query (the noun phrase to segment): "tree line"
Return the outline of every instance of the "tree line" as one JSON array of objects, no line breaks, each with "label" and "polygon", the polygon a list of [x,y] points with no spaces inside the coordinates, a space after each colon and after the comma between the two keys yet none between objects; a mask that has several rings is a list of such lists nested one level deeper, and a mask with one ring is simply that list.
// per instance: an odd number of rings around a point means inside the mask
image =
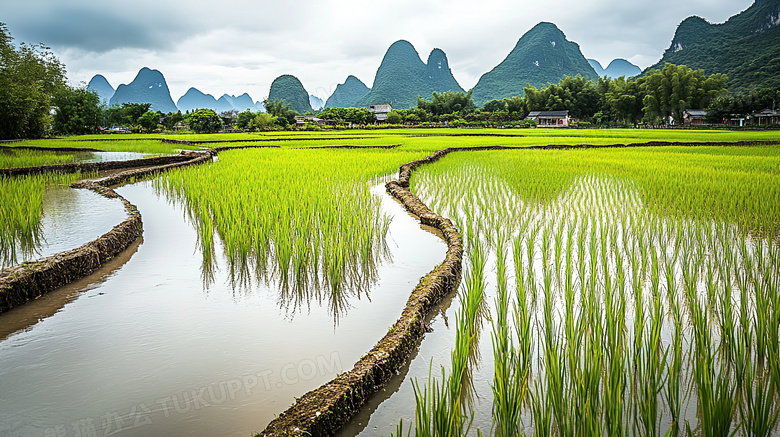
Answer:
[{"label": "tree line", "polygon": [[418,104],[416,109],[394,111],[388,117],[388,122],[403,124],[439,123],[447,121],[451,125],[481,125],[522,124],[530,112],[568,110],[572,117],[583,122],[601,125],[636,125],[640,123],[655,125],[665,124],[670,120],[682,124],[684,110],[707,108],[723,94],[728,77],[719,73],[707,77],[702,70],[693,70],[681,65],[666,64],[662,70],[653,70],[639,77],[611,79],[605,76],[594,82],[580,76],[563,78],[558,83],[539,88],[528,85],[524,89],[524,95],[488,101],[482,108],[474,108],[470,93],[458,93],[454,92],[434,93],[430,101],[418,98]]}]

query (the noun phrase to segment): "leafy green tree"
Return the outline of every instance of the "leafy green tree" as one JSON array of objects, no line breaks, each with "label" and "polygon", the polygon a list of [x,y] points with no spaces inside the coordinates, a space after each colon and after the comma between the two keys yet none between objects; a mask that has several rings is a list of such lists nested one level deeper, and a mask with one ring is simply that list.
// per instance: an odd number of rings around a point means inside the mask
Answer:
[{"label": "leafy green tree", "polygon": [[213,133],[219,131],[222,127],[222,120],[216,112],[210,109],[199,109],[192,113],[188,114],[185,118],[191,129],[197,133]]},{"label": "leafy green tree", "polygon": [[764,109],[771,109],[776,108],[780,102],[780,89],[766,88],[738,94],[721,96],[713,100],[707,108],[709,122],[719,123],[734,116],[739,117],[746,117]]},{"label": "leafy green tree", "polygon": [[56,108],[53,117],[53,127],[55,131],[61,134],[70,135],[91,134],[96,132],[102,118],[102,111],[100,105],[100,99],[97,93],[89,90],[85,87],[77,88],[72,88],[68,86],[62,86],[55,93],[51,104]]},{"label": "leafy green tree", "polygon": [[386,121],[391,124],[399,124],[402,122],[403,118],[399,112],[398,110],[393,110],[389,113],[388,113]]},{"label": "leafy green tree", "polygon": [[506,110],[506,104],[505,99],[495,99],[487,102],[482,109],[483,111],[488,112],[494,112]]},{"label": "leafy green tree", "polygon": [[376,121],[376,116],[365,108],[326,108],[320,112],[319,117],[324,119],[336,121],[342,123],[352,123],[358,125],[363,125],[373,123]]},{"label": "leafy green tree", "polygon": [[702,109],[707,107],[712,99],[724,92],[728,77],[722,74],[713,74],[707,78],[703,70],[692,70],[683,65],[676,65],[667,63],[662,70],[651,70],[644,78],[644,86],[645,94],[643,101],[645,120],[652,123],[662,124],[671,116],[677,124],[683,122],[683,112],[688,109]]},{"label": "leafy green tree", "polygon": [[274,125],[274,118],[270,114],[261,112],[255,115],[253,119],[250,122],[247,127],[253,130],[258,130],[263,131],[271,129]]},{"label": "leafy green tree", "polygon": [[294,117],[299,114],[290,108],[290,105],[286,103],[280,99],[270,99],[266,98],[263,101],[267,113],[271,114],[274,117],[281,117],[286,119],[287,123],[282,126],[286,126],[294,122]]},{"label": "leafy green tree", "polygon": [[65,68],[50,51],[48,47],[41,45],[29,45],[22,43],[16,48],[4,22],[0,24],[0,139],[23,138],[37,138],[43,136],[51,120],[49,112],[53,95],[61,88],[65,86]]},{"label": "leafy green tree", "polygon": [[569,110],[572,116],[579,119],[590,119],[599,109],[600,96],[593,82],[580,76],[573,77],[567,76],[557,84],[551,84],[541,90],[528,85],[525,89],[525,105],[528,111],[542,111]]},{"label": "leafy green tree", "polygon": [[284,128],[285,128],[290,125],[289,121],[286,117],[282,116],[275,116],[277,117],[272,117],[272,123],[277,126]]},{"label": "leafy green tree", "polygon": [[173,130],[176,125],[184,120],[184,117],[180,111],[176,112],[170,112],[165,115],[162,120],[162,124],[166,130]]},{"label": "leafy green tree", "polygon": [[[433,92],[431,101],[417,97],[417,108],[431,114],[438,116],[448,114],[461,114],[465,115],[474,111],[475,107],[472,97],[472,90],[467,93],[451,91],[447,91],[442,93]],[[417,117],[422,119],[419,113]]]},{"label": "leafy green tree", "polygon": [[250,123],[255,119],[257,114],[254,113],[248,109],[244,110],[246,111],[241,112],[237,115],[236,120],[235,126],[237,129],[244,130],[250,129]]},{"label": "leafy green tree", "polygon": [[643,89],[644,78],[629,78],[621,77],[616,79],[612,79],[605,77],[601,77],[596,86],[601,97],[600,108],[597,118],[597,123],[615,122],[619,122],[631,124],[635,124],[641,120],[643,116],[643,102],[644,94]]},{"label": "leafy green tree", "polygon": [[138,124],[147,132],[152,132],[157,129],[161,119],[162,115],[160,112],[152,111],[148,111],[139,117]]},{"label": "leafy green tree", "polygon": [[139,118],[150,110],[151,103],[123,103],[121,106],[115,105],[105,110],[104,117],[106,124],[115,125],[121,125],[125,126],[138,125]]}]

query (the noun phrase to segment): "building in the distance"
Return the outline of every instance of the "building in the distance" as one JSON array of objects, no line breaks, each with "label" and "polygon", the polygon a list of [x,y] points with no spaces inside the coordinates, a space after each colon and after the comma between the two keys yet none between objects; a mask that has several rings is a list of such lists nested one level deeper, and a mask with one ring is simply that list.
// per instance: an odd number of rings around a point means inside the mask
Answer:
[{"label": "building in the distance", "polygon": [[572,119],[568,110],[563,110],[561,111],[531,111],[525,119],[536,122],[538,127],[569,127],[571,123]]},{"label": "building in the distance", "polygon": [[369,112],[374,113],[377,121],[380,122],[384,122],[387,120],[387,116],[392,110],[392,105],[388,103],[386,104],[371,104],[368,108]]}]

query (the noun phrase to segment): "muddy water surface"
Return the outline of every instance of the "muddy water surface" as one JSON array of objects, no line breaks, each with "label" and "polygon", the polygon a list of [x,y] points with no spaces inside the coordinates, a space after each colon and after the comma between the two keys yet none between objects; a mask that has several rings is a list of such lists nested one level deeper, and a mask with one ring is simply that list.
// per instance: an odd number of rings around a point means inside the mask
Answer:
[{"label": "muddy water surface", "polygon": [[262,430],[268,422],[294,402],[295,398],[346,371],[385,334],[400,314],[409,295],[419,279],[443,259],[446,247],[439,238],[427,232],[378,186],[372,191],[383,197],[383,209],[393,217],[387,240],[389,256],[378,268],[377,280],[366,294],[351,299],[336,323],[326,303],[313,302],[290,313],[273,284],[237,289],[231,286],[224,259],[218,263],[211,286],[204,288],[196,233],[180,208],[157,196],[150,183],[141,183],[116,190],[140,209],[144,222],[144,240],[126,263],[101,273],[74,289],[56,291],[65,295],[54,299],[37,301],[0,316],[0,326],[10,327],[0,343],[0,435],[27,436],[77,436],[94,430],[97,436],[120,431],[119,435],[225,435],[246,436]]},{"label": "muddy water surface", "polygon": [[[102,235],[124,220],[128,216],[120,199],[109,199],[89,190],[73,189],[66,185],[50,185],[45,190],[43,196],[43,214],[41,220],[38,245],[32,250],[16,245],[16,262],[32,261],[76,248]],[[16,264],[11,256],[9,259],[0,259],[0,266],[5,267]]]},{"label": "muddy water surface", "polygon": [[135,152],[107,151],[102,152],[93,152],[77,153],[75,154],[77,162],[98,162],[121,161],[125,161],[137,159],[142,159],[149,154]]}]

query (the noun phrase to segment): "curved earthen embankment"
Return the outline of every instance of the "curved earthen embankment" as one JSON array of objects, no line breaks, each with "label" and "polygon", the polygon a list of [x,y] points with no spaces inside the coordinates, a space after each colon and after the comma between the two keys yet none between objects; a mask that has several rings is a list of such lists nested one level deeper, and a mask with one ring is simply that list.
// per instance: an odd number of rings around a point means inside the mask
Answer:
[{"label": "curved earthen embankment", "polygon": [[[371,395],[383,387],[396,372],[406,363],[414,348],[418,346],[425,332],[424,321],[432,308],[446,295],[457,288],[460,279],[463,250],[462,239],[457,229],[450,220],[432,212],[423,202],[408,190],[408,177],[402,170],[399,181],[392,181],[386,184],[387,191],[402,203],[405,208],[420,218],[421,223],[439,229],[448,247],[444,261],[420,280],[410,296],[401,316],[374,348],[360,359],[351,370],[338,376],[333,380],[301,397],[295,404],[270,423],[260,436],[310,435],[315,436],[332,435],[346,423],[366,402]],[[404,165],[402,169],[409,167],[415,168],[429,158]]]},{"label": "curved earthen embankment", "polygon": [[80,172],[85,173],[109,170],[155,166],[161,166],[170,164],[186,162],[193,159],[192,154],[183,153],[181,154],[121,161],[112,161],[88,163],[75,163],[44,165],[38,166],[0,169],[0,175],[9,176],[19,176],[57,172],[60,173],[73,173]]},{"label": "curved earthen embankment", "polygon": [[219,140],[189,140],[167,139],[161,139],[162,143],[167,143],[183,145],[196,145],[209,144],[232,143],[249,143],[272,142],[305,141],[319,141],[342,140],[355,140],[372,139],[379,138],[374,136],[352,137],[315,137],[297,138],[293,136],[289,138],[284,137],[274,138],[266,138]]},{"label": "curved earthen embankment", "polygon": [[297,149],[378,149],[383,150],[399,148],[402,144],[394,144],[392,145],[335,145],[319,146],[303,147]]},{"label": "curved earthen embankment", "polygon": [[[70,187],[88,189],[108,198],[117,198],[122,201],[128,214],[127,218],[111,230],[98,238],[70,251],[62,252],[35,262],[27,262],[0,271],[0,313],[35,299],[50,291],[89,274],[124,250],[142,235],[143,227],[141,215],[137,208],[109,187],[137,178],[179,167],[212,161],[212,153],[203,154],[189,154],[186,161],[179,160],[171,163],[125,171],[97,181],[86,180],[73,183]],[[145,163],[150,161],[141,160]]]}]

